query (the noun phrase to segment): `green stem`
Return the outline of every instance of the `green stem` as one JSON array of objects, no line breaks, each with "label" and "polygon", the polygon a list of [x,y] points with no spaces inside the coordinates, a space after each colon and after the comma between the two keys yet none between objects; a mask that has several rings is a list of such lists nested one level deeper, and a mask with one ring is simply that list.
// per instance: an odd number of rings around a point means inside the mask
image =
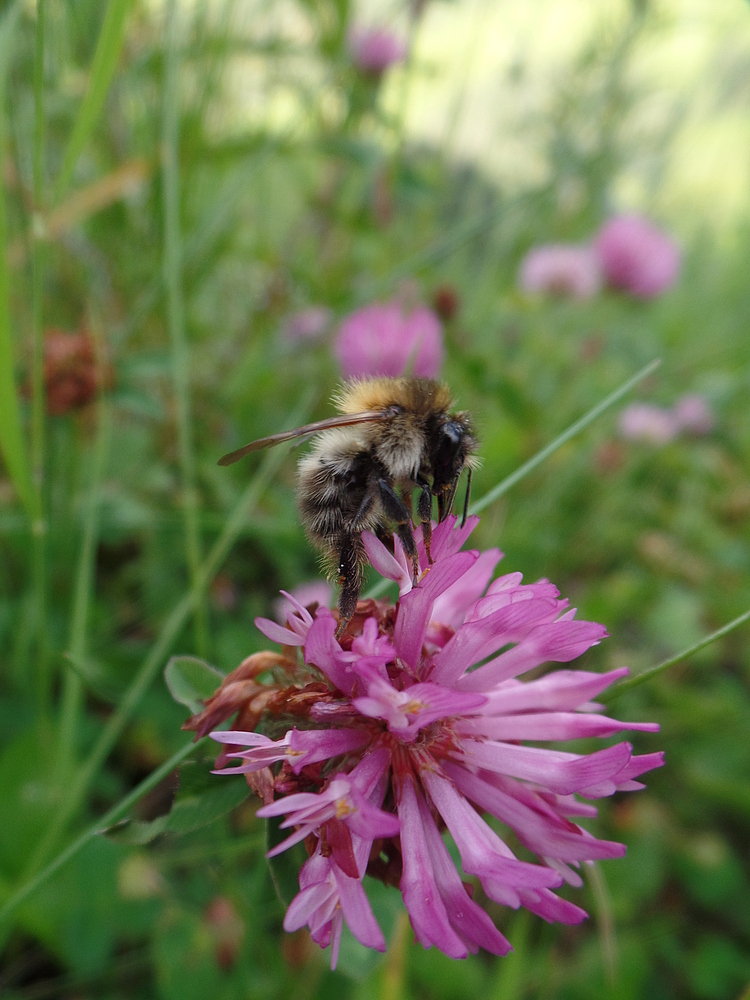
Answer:
[{"label": "green stem", "polygon": [[706,647],[735,629],[750,620],[750,609],[725,625],[679,653],[655,666],[645,670],[635,676],[625,679],[618,683],[608,692],[600,696],[598,700],[605,704],[609,704],[626,692],[647,682],[683,660]]},{"label": "green stem", "polygon": [[[108,457],[111,432],[111,413],[106,397],[101,396],[99,406],[99,425],[94,450],[92,468],[80,551],[76,574],[73,606],[69,639],[69,651],[78,663],[85,658],[87,625],[92,589],[95,547],[98,533],[98,521],[101,485]],[[75,759],[75,746],[77,723],[82,694],[82,683],[78,673],[69,666],[64,672],[60,726],[58,767],[59,783],[62,787],[70,780]]]},{"label": "green stem", "polygon": [[32,546],[33,584],[35,599],[37,666],[37,694],[41,718],[45,717],[49,712],[50,689],[46,604],[45,538],[47,529],[43,504],[45,432],[45,397],[43,375],[43,258],[42,233],[38,231],[43,208],[44,118],[44,66],[45,0],[37,0],[37,19],[33,86],[34,102],[33,185],[34,204],[32,222],[33,255],[32,264],[32,310],[33,324],[31,461],[32,469]]},{"label": "green stem", "polygon": [[[169,0],[167,9],[165,72],[162,132],[162,163],[164,226],[163,274],[167,300],[167,312],[172,354],[172,366],[175,396],[179,457],[181,471],[185,548],[191,584],[195,586],[202,557],[198,525],[198,501],[196,489],[189,394],[189,356],[185,333],[184,306],[181,283],[181,240],[179,210],[180,198],[179,153],[179,56],[177,45],[177,6],[175,0]],[[194,615],[195,637],[198,655],[207,656],[208,636],[206,603],[201,599],[196,604]]]},{"label": "green stem", "polygon": [[[25,875],[33,874],[44,862],[62,834],[81,806],[93,780],[124,730],[127,723],[164,663],[172,645],[228,554],[255,504],[285,457],[286,449],[276,448],[268,453],[231,514],[219,538],[200,567],[195,582],[174,608],[162,626],[156,641],[115,711],[110,717],[85,762],[80,768],[59,810],[34,854]],[[312,402],[309,395],[293,416],[292,426],[298,425]]]},{"label": "green stem", "polygon": [[662,361],[655,359],[633,377],[617,389],[581,418],[569,427],[545,447],[481,498],[473,503],[470,508],[471,515],[479,513],[505,493],[572,438],[586,428],[603,413],[621,399],[634,387],[658,368]]},{"label": "green stem", "polygon": [[210,737],[205,737],[201,740],[186,745],[146,778],[132,791],[81,834],[49,864],[21,886],[13,894],[0,909],[0,922],[6,918],[40,886],[96,836],[104,831],[118,820],[136,803],[173,771],[175,767],[188,757]]}]

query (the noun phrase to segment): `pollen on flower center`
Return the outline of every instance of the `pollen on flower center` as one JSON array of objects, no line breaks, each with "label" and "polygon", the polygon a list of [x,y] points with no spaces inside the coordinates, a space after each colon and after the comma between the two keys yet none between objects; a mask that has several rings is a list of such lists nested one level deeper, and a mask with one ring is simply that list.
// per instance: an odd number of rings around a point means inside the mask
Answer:
[{"label": "pollen on flower center", "polygon": [[342,819],[350,815],[356,811],[356,809],[346,798],[337,799],[336,806],[335,817],[338,819]]}]

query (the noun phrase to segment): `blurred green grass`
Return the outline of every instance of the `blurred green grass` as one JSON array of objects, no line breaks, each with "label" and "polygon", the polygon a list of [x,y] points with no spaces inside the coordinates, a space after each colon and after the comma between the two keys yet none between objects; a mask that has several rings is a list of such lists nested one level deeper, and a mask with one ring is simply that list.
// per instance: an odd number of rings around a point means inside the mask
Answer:
[{"label": "blurred green grass", "polygon": [[[205,600],[207,657],[225,672],[265,643],[251,624],[278,593],[318,574],[293,506],[294,456],[272,452],[276,473],[256,496],[257,459],[228,470],[215,467],[219,454],[286,425],[312,387],[314,416],[326,416],[337,375],[329,344],[291,345],[280,334],[294,309],[322,303],[341,315],[357,304],[405,291],[428,301],[441,285],[456,290],[461,308],[446,327],[446,379],[479,424],[483,465],[474,482],[478,498],[656,355],[663,367],[637,395],[666,405],[687,391],[704,393],[718,416],[715,433],[658,448],[619,440],[610,413],[548,460],[484,513],[475,544],[503,548],[504,570],[551,578],[587,618],[605,622],[612,637],[588,654],[586,667],[646,669],[750,607],[748,176],[711,138],[730,126],[736,151],[747,147],[750,7],[611,2],[593,20],[575,0],[547,0],[537,41],[519,5],[427,3],[407,84],[397,68],[378,92],[366,91],[347,61],[344,38],[354,11],[348,3],[175,3],[179,88],[179,188],[162,171],[167,36],[162,5],[75,1],[46,7],[43,74],[34,85],[35,5],[4,4],[1,32],[18,20],[6,55],[2,158],[7,290],[0,279],[0,439],[5,465],[0,476],[1,805],[0,902],[55,849],[92,822],[184,744],[183,715],[157,676],[171,651],[197,652],[191,620],[197,579],[185,546],[185,467],[170,333],[179,281],[184,315],[184,391],[192,419],[196,535],[220,571]],[[747,852],[750,703],[747,631],[739,631],[618,701],[618,715],[661,722],[662,734],[635,740],[640,750],[667,749],[667,764],[631,802],[603,802],[600,829],[630,846],[627,858],[600,866],[604,888],[577,893],[593,918],[580,928],[551,927],[499,908],[493,915],[518,949],[509,959],[454,962],[415,946],[399,921],[396,894],[374,890],[377,915],[395,943],[385,960],[346,941],[339,973],[300,935],[286,937],[249,802],[203,829],[133,847],[99,837],[21,906],[5,933],[1,986],[8,997],[324,996],[448,998],[479,990],[496,997],[737,998],[750,980]],[[680,235],[686,260],[679,287],[651,304],[608,293],[588,303],[526,301],[514,287],[519,258],[535,242],[586,238],[608,212],[625,204],[653,213]],[[44,420],[44,478],[34,480],[46,532],[40,576],[28,517],[34,322],[44,328],[91,329],[115,374],[106,395],[82,411]],[[231,965],[217,960],[226,929],[210,916],[216,898],[229,901],[245,933]],[[164,205],[178,194],[171,225],[179,228],[179,269],[165,271]],[[487,10],[509,30],[497,50],[476,27]],[[163,813],[173,789],[166,783],[144,799],[139,818]],[[601,949],[609,913],[614,929],[614,984]],[[49,664],[51,709],[39,702],[39,661]],[[405,30],[407,8],[370,9]],[[62,656],[68,650],[86,661],[82,680]],[[573,26],[555,50],[555,23]]]}]

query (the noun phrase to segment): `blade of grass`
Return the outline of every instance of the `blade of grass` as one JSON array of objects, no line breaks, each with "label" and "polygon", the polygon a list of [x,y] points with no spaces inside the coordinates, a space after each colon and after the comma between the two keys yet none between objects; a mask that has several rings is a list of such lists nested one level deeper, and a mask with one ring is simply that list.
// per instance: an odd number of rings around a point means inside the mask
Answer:
[{"label": "blade of grass", "polygon": [[[229,517],[221,534],[201,566],[195,582],[174,608],[161,627],[158,637],[116,709],[110,717],[86,760],[79,769],[60,808],[35,852],[28,869],[24,874],[28,877],[42,865],[59,838],[78,811],[92,782],[122,733],[133,713],[163,665],[173,643],[193,612],[197,602],[210,584],[232,547],[252,509],[286,456],[286,448],[276,448],[268,453]],[[290,426],[298,426],[311,405],[312,397],[311,392],[293,414]]]},{"label": "blade of grass", "polygon": [[[10,477],[17,494],[29,514],[33,514],[28,460],[21,428],[20,411],[15,379],[15,354],[11,329],[10,299],[6,252],[7,228],[3,182],[0,174],[0,448]],[[20,0],[16,1],[4,14],[0,23],[0,156],[5,148],[5,95],[7,75],[13,48],[13,40],[21,9]]]},{"label": "blade of grass", "polygon": [[596,420],[599,416],[625,396],[633,388],[657,369],[662,362],[657,358],[645,367],[570,426],[539,452],[470,506],[469,513],[474,514],[479,513],[505,493],[566,443]]},{"label": "blade of grass", "polygon": [[35,628],[36,634],[37,695],[40,719],[48,715],[50,699],[49,651],[46,614],[46,540],[47,526],[43,501],[45,446],[45,397],[43,375],[43,284],[44,251],[39,221],[44,209],[44,66],[46,0],[37,0],[37,18],[33,85],[34,101],[33,179],[32,322],[33,329],[31,459],[32,475],[32,567],[36,614]]},{"label": "blade of grass", "polygon": [[[162,127],[162,161],[164,232],[163,277],[167,300],[167,317],[170,336],[177,425],[186,557],[191,583],[194,587],[202,558],[198,525],[198,499],[196,490],[189,393],[189,357],[185,334],[184,309],[181,280],[180,188],[179,165],[179,126],[180,104],[179,79],[179,55],[177,45],[177,6],[175,0],[169,0],[166,12],[166,56]],[[206,602],[201,598],[196,605],[194,615],[195,639],[198,655],[204,658],[207,654],[208,636]]]},{"label": "blade of grass", "polygon": [[[587,427],[604,412],[618,401],[637,384],[653,372],[662,363],[657,358],[608,396],[536,454],[513,473],[498,484],[483,497],[473,503],[470,508],[470,513],[475,514],[484,509],[505,493],[549,457],[564,444]],[[368,598],[379,597],[392,582],[382,578],[364,596]]]},{"label": "blade of grass", "polygon": [[[86,641],[88,618],[93,582],[95,549],[98,534],[101,486],[108,458],[111,435],[111,412],[106,396],[101,394],[98,406],[98,429],[91,463],[92,467],[83,530],[75,581],[74,597],[68,646],[70,654],[78,663],[86,657]],[[75,740],[82,693],[82,682],[78,673],[68,664],[63,677],[58,758],[58,781],[61,787],[71,780],[76,754]]]},{"label": "blade of grass", "polygon": [[623,694],[651,680],[671,667],[701,650],[750,620],[750,609],[730,622],[674,656],[634,676],[618,682],[610,691],[598,696],[598,700],[605,704],[609,704]]},{"label": "blade of grass", "polygon": [[98,121],[116,67],[124,36],[126,22],[133,0],[108,0],[104,17],[91,66],[87,90],[81,103],[75,123],[63,157],[62,165],[54,191],[54,201],[59,201],[70,183],[77,162]]},{"label": "blade of grass", "polygon": [[183,761],[208,740],[207,736],[194,743],[188,743],[165,762],[100,818],[93,823],[50,863],[16,890],[0,909],[0,923],[9,916],[34,892],[68,861],[81,851],[90,841],[124,816],[128,810],[164,779]]}]

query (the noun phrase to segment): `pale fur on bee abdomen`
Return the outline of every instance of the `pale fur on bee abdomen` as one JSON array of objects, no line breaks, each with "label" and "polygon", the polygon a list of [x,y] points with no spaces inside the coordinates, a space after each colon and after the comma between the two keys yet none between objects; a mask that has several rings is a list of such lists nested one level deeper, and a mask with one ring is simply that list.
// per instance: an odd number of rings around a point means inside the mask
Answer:
[{"label": "pale fur on bee abdomen", "polygon": [[378,497],[374,495],[372,505],[358,521],[357,516],[370,489],[373,459],[367,435],[349,429],[325,433],[316,441],[310,453],[302,457],[299,463],[297,497],[301,518],[309,539],[320,551],[324,566],[329,575],[336,575],[343,536],[357,523],[352,541],[360,569],[367,560],[360,536],[362,530],[375,530],[384,522],[384,512]]}]

